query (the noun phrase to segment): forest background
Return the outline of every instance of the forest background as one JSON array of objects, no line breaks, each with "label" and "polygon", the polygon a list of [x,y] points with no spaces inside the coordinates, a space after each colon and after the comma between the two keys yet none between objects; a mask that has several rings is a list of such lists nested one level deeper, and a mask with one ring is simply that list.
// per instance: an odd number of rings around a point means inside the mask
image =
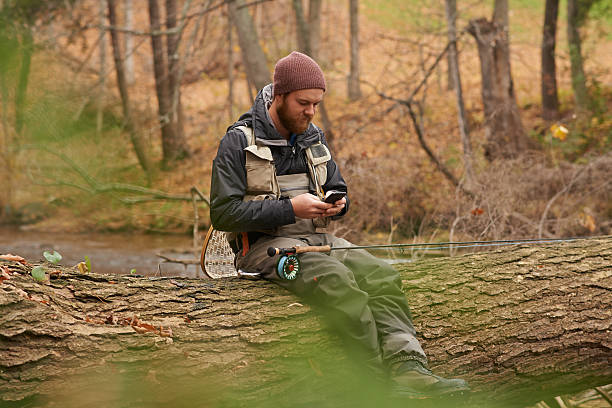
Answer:
[{"label": "forest background", "polygon": [[605,0],[576,0],[536,2],[525,0],[422,1],[238,0],[103,0],[38,1],[0,0],[0,222],[46,231],[126,231],[189,234],[194,222],[194,199],[200,211],[196,221],[202,231],[209,225],[207,202],[212,160],[225,129],[250,106],[257,90],[270,81],[275,61],[297,48],[315,57],[326,73],[328,92],[314,122],[324,129],[349,188],[351,214],[333,227],[336,234],[364,243],[377,242],[609,235],[612,230],[612,116],[612,4]]}]

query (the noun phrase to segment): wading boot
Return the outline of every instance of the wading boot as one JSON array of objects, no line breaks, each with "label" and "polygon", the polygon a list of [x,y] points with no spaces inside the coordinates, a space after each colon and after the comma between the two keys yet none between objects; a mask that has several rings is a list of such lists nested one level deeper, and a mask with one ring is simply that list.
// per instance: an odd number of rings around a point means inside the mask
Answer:
[{"label": "wading boot", "polygon": [[425,398],[441,396],[449,396],[461,394],[470,390],[465,380],[459,379],[449,379],[443,378],[434,374],[420,363],[413,360],[409,360],[396,364],[392,369],[392,378],[394,382],[394,390],[400,395],[418,398]]}]

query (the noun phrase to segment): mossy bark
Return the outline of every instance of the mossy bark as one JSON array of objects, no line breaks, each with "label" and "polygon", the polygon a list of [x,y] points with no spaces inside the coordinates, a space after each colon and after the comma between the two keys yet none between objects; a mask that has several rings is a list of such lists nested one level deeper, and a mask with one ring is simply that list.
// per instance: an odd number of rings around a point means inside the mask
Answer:
[{"label": "mossy bark", "polygon": [[[81,405],[90,400],[110,407],[137,394],[140,402],[179,405],[175,397],[214,401],[239,389],[235,400],[245,404],[273,396],[326,406],[321,400],[324,391],[351,363],[337,336],[329,331],[319,314],[284,290],[268,282],[233,279],[208,280],[79,274],[71,270],[45,266],[52,280],[39,284],[30,275],[31,266],[0,260],[4,278],[0,283],[0,405],[13,401],[43,405],[61,402],[68,407],[78,391]],[[473,389],[471,406],[486,400],[493,391],[498,402],[535,402],[547,395],[556,395],[612,382],[612,240],[581,240],[550,247],[518,247],[486,253],[420,261],[398,266],[413,313],[416,326],[435,373],[466,378]]]}]

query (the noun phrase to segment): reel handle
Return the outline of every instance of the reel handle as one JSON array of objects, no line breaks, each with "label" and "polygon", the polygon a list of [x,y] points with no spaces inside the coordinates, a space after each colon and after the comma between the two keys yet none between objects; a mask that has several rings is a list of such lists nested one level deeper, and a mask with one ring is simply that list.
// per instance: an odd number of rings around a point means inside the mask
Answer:
[{"label": "reel handle", "polygon": [[267,252],[268,256],[272,257],[276,255],[290,255],[303,253],[310,252],[331,252],[331,246],[327,245],[321,246],[298,246],[290,248],[282,248],[268,247]]}]

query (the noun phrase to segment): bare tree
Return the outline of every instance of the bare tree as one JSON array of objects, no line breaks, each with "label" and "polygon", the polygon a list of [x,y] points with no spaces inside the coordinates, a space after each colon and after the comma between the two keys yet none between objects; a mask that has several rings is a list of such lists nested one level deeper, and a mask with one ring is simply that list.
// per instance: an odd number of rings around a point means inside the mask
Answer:
[{"label": "bare tree", "polygon": [[508,0],[496,0],[492,22],[483,18],[471,20],[468,26],[468,31],[476,40],[480,59],[482,83],[482,96],[485,119],[485,132],[486,138],[485,155],[490,160],[507,157],[513,157],[528,147],[528,140],[523,127],[518,106],[516,100],[510,66],[510,56],[508,22]]},{"label": "bare tree", "polygon": [[236,28],[243,61],[249,82],[259,90],[271,82],[270,74],[267,65],[267,58],[259,42],[253,19],[246,5],[245,0],[236,0],[229,3],[229,8],[232,20]]},{"label": "bare tree", "polygon": [[[111,36],[111,41],[118,87],[122,104],[122,108],[124,120],[124,125],[130,136],[130,139],[140,165],[145,172],[149,175],[150,169],[150,165],[146,147],[141,136],[137,131],[134,125],[130,103],[128,90],[126,70],[124,66],[124,59],[121,51],[120,44],[119,33],[115,30],[111,28],[110,32]],[[117,27],[116,0],[107,0],[108,6],[108,19],[111,27]]]},{"label": "bare tree", "polygon": [[[448,63],[450,75],[448,79],[452,78],[452,83],[456,92],[456,97],[458,116],[458,122],[463,148],[464,176],[464,182],[469,190],[472,186],[474,178],[472,163],[472,151],[470,138],[465,111],[460,74],[458,59],[456,28],[456,0],[445,0],[445,8],[448,25],[448,38],[449,42],[448,55]],[[451,84],[449,80],[449,89]]]},{"label": "bare tree", "polygon": [[549,120],[555,119],[558,114],[559,103],[558,99],[556,75],[555,50],[556,44],[556,29],[558,16],[559,0],[546,0],[541,51],[541,87],[542,109],[542,115],[544,119]]},{"label": "bare tree", "polygon": [[159,6],[157,0],[148,0],[153,60],[159,116],[162,138],[163,161],[167,164],[174,161],[179,160],[189,155],[189,150],[185,140],[181,137],[182,133],[177,130],[177,124],[176,117],[173,113],[172,92],[170,85],[169,75],[166,61],[163,40],[161,32],[160,13]]},{"label": "bare tree", "polygon": [[350,73],[348,77],[348,96],[350,100],[358,100],[361,96],[359,65],[359,24],[358,20],[359,14],[359,0],[349,0],[350,30]]}]

